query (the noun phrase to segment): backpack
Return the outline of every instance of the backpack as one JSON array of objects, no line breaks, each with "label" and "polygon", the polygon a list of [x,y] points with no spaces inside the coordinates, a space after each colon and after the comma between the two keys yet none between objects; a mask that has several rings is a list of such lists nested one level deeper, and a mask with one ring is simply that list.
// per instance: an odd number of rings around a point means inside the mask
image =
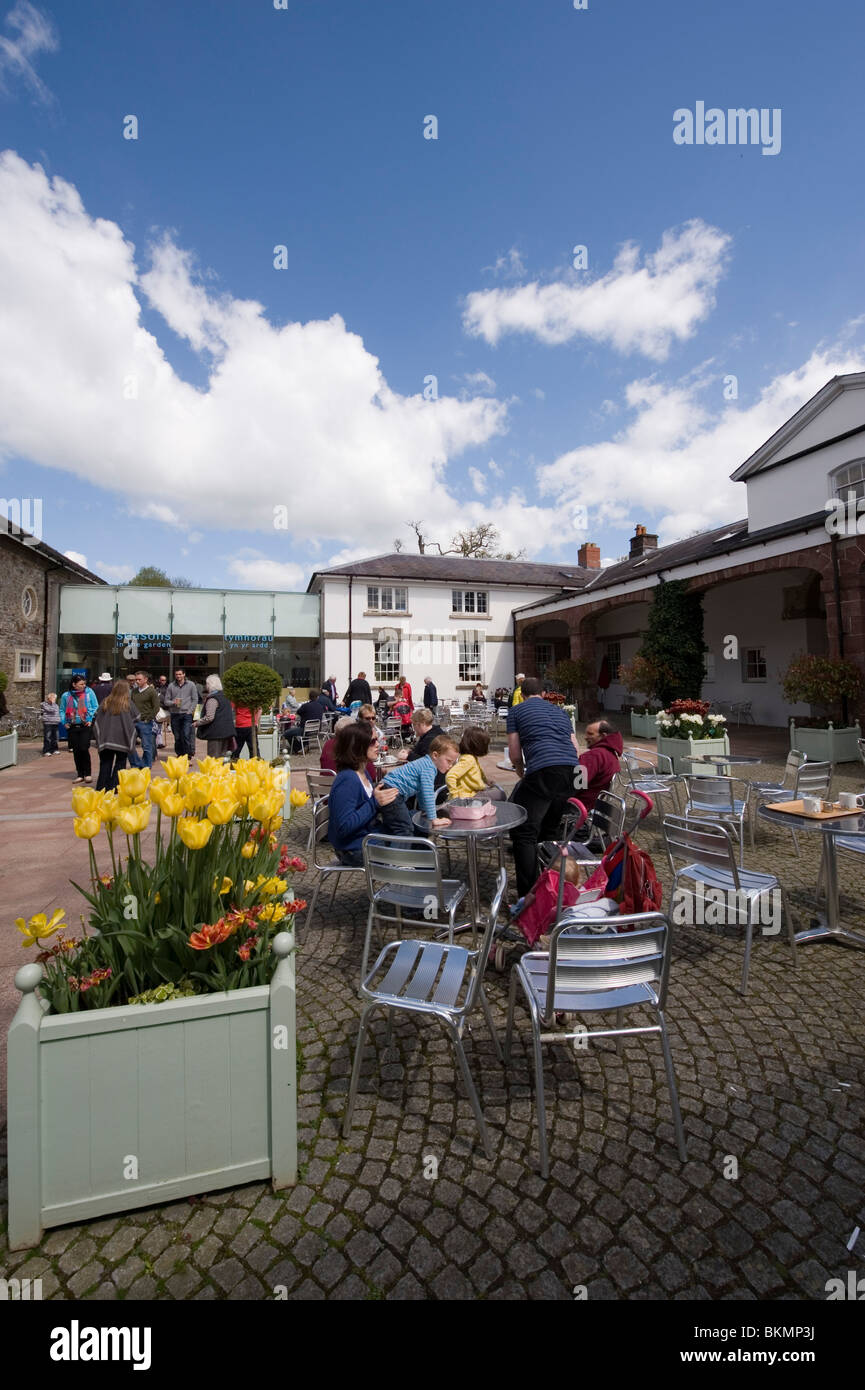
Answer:
[{"label": "backpack", "polygon": [[[608,850],[602,861],[602,867],[608,877],[605,895],[617,902],[619,914],[629,914],[659,910],[662,902],[662,886],[657,877],[650,855],[635,844],[626,834]],[[636,930],[632,923],[623,930]]]}]

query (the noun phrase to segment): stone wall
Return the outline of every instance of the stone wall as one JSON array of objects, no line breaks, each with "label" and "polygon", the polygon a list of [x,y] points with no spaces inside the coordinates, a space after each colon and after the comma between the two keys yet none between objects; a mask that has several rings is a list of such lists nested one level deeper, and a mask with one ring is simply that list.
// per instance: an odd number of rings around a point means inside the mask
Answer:
[{"label": "stone wall", "polygon": [[[19,714],[23,706],[38,706],[43,697],[41,668],[44,637],[44,574],[49,562],[34,548],[30,548],[0,532],[0,669],[9,677],[5,695],[10,714]],[[22,651],[38,654],[38,678],[34,680],[17,680],[17,653]],[[24,616],[23,597],[29,587],[35,602],[30,616]]]}]

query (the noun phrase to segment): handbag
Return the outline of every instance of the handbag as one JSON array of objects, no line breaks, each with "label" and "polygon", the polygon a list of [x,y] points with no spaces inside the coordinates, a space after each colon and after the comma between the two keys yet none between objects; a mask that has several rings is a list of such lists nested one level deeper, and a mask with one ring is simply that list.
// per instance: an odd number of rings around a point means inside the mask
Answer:
[{"label": "handbag", "polygon": [[170,718],[169,712],[165,708],[160,708],[157,712],[156,717],[156,721],[162,723]]}]

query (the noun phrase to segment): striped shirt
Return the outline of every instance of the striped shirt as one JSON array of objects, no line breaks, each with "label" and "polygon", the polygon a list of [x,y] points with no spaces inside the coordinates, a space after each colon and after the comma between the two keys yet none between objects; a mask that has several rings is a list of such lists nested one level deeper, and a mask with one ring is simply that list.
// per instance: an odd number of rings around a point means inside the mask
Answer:
[{"label": "striped shirt", "polygon": [[419,807],[430,821],[436,817],[435,800],[435,783],[436,769],[430,756],[426,755],[387,772],[382,780],[385,785],[396,787],[406,801],[411,796],[417,797]]},{"label": "striped shirt", "polygon": [[573,729],[569,716],[559,707],[539,697],[530,697],[509,711],[506,726],[508,734],[516,732],[519,736],[521,749],[527,774],[551,766],[574,766],[578,761],[578,752],[572,741]]}]

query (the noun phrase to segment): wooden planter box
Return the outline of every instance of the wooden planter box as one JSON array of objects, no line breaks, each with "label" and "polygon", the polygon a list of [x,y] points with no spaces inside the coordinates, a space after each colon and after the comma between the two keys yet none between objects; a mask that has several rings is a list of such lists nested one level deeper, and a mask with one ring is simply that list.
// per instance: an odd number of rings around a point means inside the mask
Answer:
[{"label": "wooden planter box", "polygon": [[271,1177],[275,1190],[297,1182],[295,976],[292,932],[282,932],[273,941],[280,958],[271,986],[197,996],[154,1005],[117,1007],[58,1015],[50,1014],[35,994],[43,969],[35,963],[19,969],[14,983],[24,994],[8,1034],[8,1088],[9,1246],[18,1250],[38,1244],[44,1229]]},{"label": "wooden planter box", "polygon": [[633,711],[630,714],[630,724],[632,736],[652,740],[656,738],[658,728],[655,714],[646,714]]},{"label": "wooden planter box", "polygon": [[13,730],[10,734],[0,735],[0,769],[17,765],[18,737],[17,730]]},{"label": "wooden planter box", "polygon": [[709,765],[703,769],[684,760],[693,757],[702,757],[729,753],[729,737],[725,734],[721,739],[685,739],[664,737],[657,734],[657,748],[659,753],[667,755],[672,759],[674,773],[699,775],[717,775],[719,770]]},{"label": "wooden planter box", "polygon": [[858,721],[853,727],[836,728],[831,723],[827,729],[803,727],[797,728],[795,722],[790,722],[790,747],[806,754],[808,761],[814,761],[839,763],[860,761],[858,742],[862,735]]}]

